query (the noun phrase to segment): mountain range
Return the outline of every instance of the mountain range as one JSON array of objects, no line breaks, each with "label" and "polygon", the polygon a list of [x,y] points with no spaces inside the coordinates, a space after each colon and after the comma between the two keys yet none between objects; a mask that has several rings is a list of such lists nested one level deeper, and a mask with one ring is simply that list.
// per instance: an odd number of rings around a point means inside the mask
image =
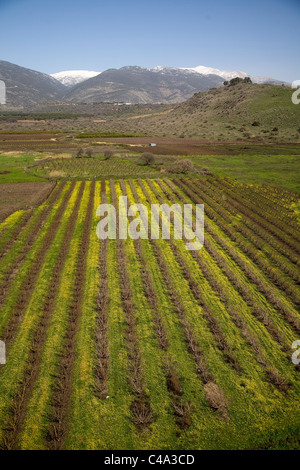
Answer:
[{"label": "mountain range", "polygon": [[[0,61],[0,79],[6,83],[6,107],[29,107],[41,102],[60,100],[78,103],[110,102],[125,103],[150,103],[180,103],[191,97],[194,93],[220,87],[223,85],[224,80],[229,80],[235,77],[245,78],[249,73],[238,71],[228,71],[202,66],[191,68],[180,68],[159,66],[152,68],[147,68],[135,66],[128,66],[117,69],[109,69],[103,72],[79,70],[59,72],[49,75],[29,69],[4,61]],[[279,85],[287,83],[272,78],[260,77],[251,77],[254,83],[269,83]]]},{"label": "mountain range", "polygon": [[205,91],[213,87],[218,87],[222,85],[223,81],[221,77],[212,74],[208,75],[199,74],[194,72],[174,68],[150,69],[134,66],[129,66],[118,69],[110,69],[73,87],[64,97],[69,101],[78,102],[114,102],[137,103],[176,103],[181,102],[189,98],[197,91]]},{"label": "mountain range", "polygon": [[33,105],[39,102],[59,99],[65,92],[65,86],[57,80],[49,75],[19,66],[6,61],[0,61],[0,80],[4,81],[6,88],[6,104],[10,107],[21,107]]}]

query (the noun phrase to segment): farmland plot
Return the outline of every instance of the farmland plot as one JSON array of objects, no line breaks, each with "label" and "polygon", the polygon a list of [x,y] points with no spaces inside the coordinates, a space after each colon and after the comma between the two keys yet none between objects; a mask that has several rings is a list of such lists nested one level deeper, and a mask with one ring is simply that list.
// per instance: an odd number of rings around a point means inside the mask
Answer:
[{"label": "farmland plot", "polygon": [[143,177],[148,176],[159,176],[159,170],[156,170],[151,167],[134,163],[128,159],[116,158],[105,160],[102,158],[97,157],[93,158],[84,157],[82,158],[58,159],[54,159],[32,166],[27,169],[27,173],[35,176],[44,177],[55,179],[68,178],[73,178],[88,179],[92,178],[129,177],[136,175]]},{"label": "farmland plot", "polygon": [[[292,361],[293,341],[300,339],[300,278],[299,265],[300,239],[297,209],[300,202],[294,193],[274,187],[245,185],[223,178],[173,178],[59,182],[45,202],[25,215],[12,215],[0,225],[0,325],[0,339],[6,343],[7,361],[0,368],[0,446],[4,449],[231,449],[298,448],[300,432],[299,392],[299,366]],[[185,239],[97,239],[96,228],[99,221],[96,211],[100,203],[112,203],[121,214],[125,209],[117,203],[120,196],[127,196],[129,204],[140,203],[149,209],[151,204],[205,204],[205,244],[200,251],[186,251]],[[141,223],[146,230],[146,215],[141,213]],[[165,223],[166,214],[161,213],[161,224]],[[193,211],[193,227],[197,221]]]}]

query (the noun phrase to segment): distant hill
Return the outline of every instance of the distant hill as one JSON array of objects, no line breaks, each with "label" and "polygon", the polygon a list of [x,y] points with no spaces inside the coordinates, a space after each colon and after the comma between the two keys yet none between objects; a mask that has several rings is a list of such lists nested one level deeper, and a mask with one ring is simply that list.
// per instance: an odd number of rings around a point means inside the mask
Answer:
[{"label": "distant hill", "polygon": [[197,91],[202,91],[221,86],[223,82],[222,78],[214,74],[204,75],[187,70],[172,68],[163,68],[163,70],[148,69],[134,66],[130,66],[119,69],[110,69],[97,76],[83,82],[76,86],[66,93],[64,99],[76,102],[112,102],[135,103],[176,103],[181,102],[193,95]]},{"label": "distant hill", "polygon": [[263,77],[257,76],[255,77],[251,77],[252,81],[257,84],[268,84],[279,85],[283,85],[290,86],[291,84],[287,82],[279,80],[269,77]]},{"label": "distant hill", "polygon": [[52,100],[60,98],[65,92],[65,86],[58,81],[46,74],[29,69],[4,61],[0,61],[0,80],[4,80],[6,87],[6,105],[9,107],[14,107],[31,106],[40,102]]},{"label": "distant hill", "polygon": [[198,67],[187,69],[182,70],[187,70],[194,71],[198,73],[206,75],[210,74],[214,74],[219,76],[226,80],[230,80],[236,77],[243,78],[250,77],[253,83],[262,84],[289,85],[289,83],[269,77],[265,77],[253,76],[248,73],[240,71],[229,71],[213,68],[202,66],[196,66]]},{"label": "distant hill", "polygon": [[[290,87],[265,84],[261,85],[242,82],[231,86],[224,86],[220,88],[197,93],[185,102],[172,107],[169,112],[165,114],[141,117],[133,124],[138,127],[139,132],[149,133],[155,135],[190,137],[195,137],[212,140],[244,140],[257,141],[300,140],[300,108],[291,102],[292,91]],[[124,130],[131,131],[132,121],[128,120],[127,124]]]}]

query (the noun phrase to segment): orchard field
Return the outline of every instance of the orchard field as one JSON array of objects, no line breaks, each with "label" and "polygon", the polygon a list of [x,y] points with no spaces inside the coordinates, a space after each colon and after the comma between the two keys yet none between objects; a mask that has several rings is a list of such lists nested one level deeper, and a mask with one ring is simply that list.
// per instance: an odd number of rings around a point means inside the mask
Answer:
[{"label": "orchard field", "polygon": [[[296,193],[275,186],[246,184],[222,177],[162,177],[151,179],[115,179],[99,181],[59,181],[43,204],[10,214],[0,225],[0,339],[6,343],[7,363],[0,366],[0,448],[8,449],[299,449],[300,425],[299,400],[300,396],[299,367],[292,362],[293,342],[300,339],[299,198]],[[175,239],[99,240],[95,232],[99,219],[95,213],[100,203],[112,203],[118,209],[118,198],[128,196],[129,203],[142,203],[148,207],[152,203],[203,203],[205,207],[205,245],[200,251],[186,251],[185,241]]]}]

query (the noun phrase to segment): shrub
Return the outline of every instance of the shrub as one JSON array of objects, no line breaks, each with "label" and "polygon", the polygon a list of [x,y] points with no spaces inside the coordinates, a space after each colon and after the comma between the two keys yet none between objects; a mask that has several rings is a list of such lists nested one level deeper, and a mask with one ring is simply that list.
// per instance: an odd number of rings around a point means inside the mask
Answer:
[{"label": "shrub", "polygon": [[167,383],[169,391],[175,395],[180,396],[184,395],[183,394],[183,390],[179,380],[176,374],[173,369],[170,369],[167,378]]},{"label": "shrub", "polygon": [[172,164],[170,168],[172,173],[185,173],[192,172],[194,169],[194,165],[190,160],[186,159],[178,159]]},{"label": "shrub", "polygon": [[229,81],[225,81],[223,82],[224,86],[232,86],[236,85],[240,83],[247,83],[252,84],[252,81],[250,77],[245,77],[244,79],[239,77],[235,77]]},{"label": "shrub", "polygon": [[236,77],[232,79],[229,82],[229,86],[233,86],[243,82],[244,81],[243,79],[239,77]]},{"label": "shrub", "polygon": [[154,162],[155,157],[154,156],[152,153],[148,152],[144,152],[141,156],[141,158],[145,164],[145,165],[149,165]]},{"label": "shrub", "polygon": [[104,159],[107,160],[108,160],[113,157],[114,153],[115,152],[111,149],[106,149],[104,152]]},{"label": "shrub", "polygon": [[204,390],[206,398],[211,408],[212,408],[219,411],[224,418],[228,417],[227,416],[227,404],[225,396],[222,390],[213,382],[209,382],[204,385]]},{"label": "shrub", "polygon": [[146,427],[148,426],[152,423],[153,419],[154,416],[149,404],[148,401],[144,400],[143,399],[139,397],[139,398],[135,399],[133,403],[132,404],[131,409],[133,416],[133,420],[137,426]]},{"label": "shrub", "polygon": [[76,155],[77,158],[81,158],[83,155],[83,150],[80,146],[80,148],[78,148]]},{"label": "shrub", "polygon": [[213,175],[214,173],[207,167],[202,167],[199,171],[200,174],[203,175]]},{"label": "shrub", "polygon": [[191,405],[192,404],[183,402],[181,399],[177,399],[173,400],[172,404],[174,411],[175,416],[177,417],[176,421],[180,428],[182,429],[186,429],[191,426],[192,422],[191,421],[190,415],[191,409]]}]

